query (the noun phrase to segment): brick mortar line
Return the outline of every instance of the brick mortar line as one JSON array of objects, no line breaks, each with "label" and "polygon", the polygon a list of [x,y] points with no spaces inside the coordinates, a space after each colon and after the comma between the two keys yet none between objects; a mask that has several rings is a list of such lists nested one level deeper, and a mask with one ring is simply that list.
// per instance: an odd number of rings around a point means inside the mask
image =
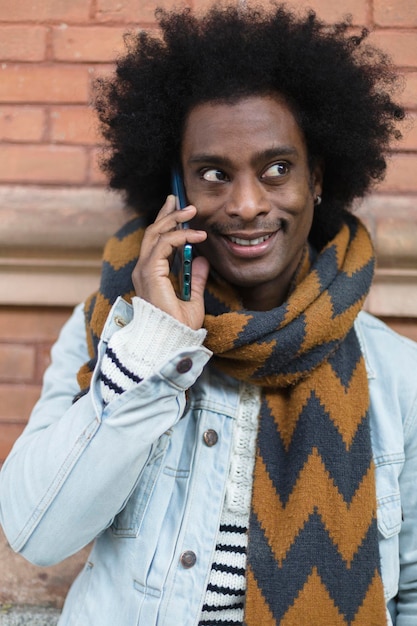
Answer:
[{"label": "brick mortar line", "polygon": [[[63,179],[57,182],[39,181],[38,185],[47,188],[62,188],[63,186],[70,189],[77,188],[83,189],[86,186],[97,189],[106,188],[107,183],[99,181],[95,182],[89,181],[87,186],[87,178],[85,177],[83,181],[79,181],[73,182],[69,181],[67,182]],[[4,185],[7,186],[16,186],[29,187],[34,185],[33,181],[29,181],[8,179],[2,179],[0,183],[0,187]]]},{"label": "brick mortar line", "polygon": [[151,29],[158,30],[158,26],[155,20],[151,21],[143,20],[137,22],[132,20],[125,21],[121,20],[108,20],[72,21],[65,19],[55,20],[47,20],[39,21],[35,20],[31,21],[0,21],[0,27],[5,26],[34,27],[59,27],[64,25],[70,27],[89,27],[93,26],[106,27]]},{"label": "brick mortar line", "polygon": [[34,66],[45,69],[59,67],[61,70],[63,67],[74,68],[79,68],[86,67],[89,69],[97,69],[102,70],[106,65],[109,70],[115,65],[115,62],[106,60],[102,61],[98,60],[92,60],[88,61],[82,60],[79,61],[75,60],[61,60],[54,58],[49,59],[45,59],[41,61],[37,60],[33,61],[15,59],[17,60],[5,59],[0,59],[0,65],[2,70],[10,68],[16,69],[21,67],[29,69]]},{"label": "brick mortar line", "polygon": [[[1,140],[2,147],[9,146],[18,146],[22,148],[27,147],[37,147],[41,146],[79,148],[87,150],[91,150],[100,149],[106,146],[102,144],[82,143],[78,143],[74,141],[66,141],[58,139],[50,139],[47,137],[36,142],[32,141],[28,142],[23,139]],[[408,154],[411,150],[408,149],[403,151]],[[45,123],[44,132],[47,125]],[[417,151],[417,146],[415,150]]]},{"label": "brick mortar line", "polygon": [[37,141],[11,140],[1,140],[1,147],[14,146],[24,147],[31,148],[31,147],[36,148],[42,146],[49,146],[55,148],[55,147],[74,148],[74,153],[80,148],[88,150],[92,149],[99,148],[101,144],[90,144],[69,142],[61,141],[63,140],[49,139],[48,138]]},{"label": "brick mortar line", "polygon": [[2,418],[0,415],[0,431],[3,426],[11,426],[24,427],[27,425],[29,417],[26,419],[22,421],[10,421],[10,418]]}]

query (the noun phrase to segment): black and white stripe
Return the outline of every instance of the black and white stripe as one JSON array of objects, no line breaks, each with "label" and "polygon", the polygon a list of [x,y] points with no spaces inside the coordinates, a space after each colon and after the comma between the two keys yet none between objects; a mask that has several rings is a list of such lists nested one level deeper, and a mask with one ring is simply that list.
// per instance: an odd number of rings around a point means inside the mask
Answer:
[{"label": "black and white stripe", "polygon": [[111,336],[101,363],[100,380],[100,386],[103,403],[107,404],[123,393],[135,387],[157,370],[159,366],[180,350],[184,350],[188,347],[193,348],[199,346],[203,343],[206,333],[205,329],[194,330],[186,326],[142,299],[133,296],[132,303],[134,314],[132,319],[121,327]]},{"label": "black and white stripe", "polygon": [[236,523],[225,523],[230,515],[223,516],[218,535],[216,547],[200,621],[198,626],[241,626],[243,621],[244,604],[246,585],[245,573],[246,567],[247,535],[246,524]]},{"label": "black and white stripe", "polygon": [[108,346],[104,355],[100,375],[100,381],[102,384],[102,394],[104,402],[107,404],[118,395],[138,384],[143,380],[142,378],[123,365],[112,348]]}]

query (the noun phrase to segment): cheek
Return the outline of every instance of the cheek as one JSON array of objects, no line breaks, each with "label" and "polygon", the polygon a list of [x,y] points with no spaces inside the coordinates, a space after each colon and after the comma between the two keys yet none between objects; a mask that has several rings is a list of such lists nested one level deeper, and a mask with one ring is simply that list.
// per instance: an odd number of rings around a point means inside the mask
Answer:
[{"label": "cheek", "polygon": [[298,247],[299,244],[304,244],[308,238],[312,226],[314,210],[313,211],[313,206],[305,206],[300,207],[300,211],[292,214],[292,219],[288,220],[286,234],[288,237],[288,244]]},{"label": "cheek", "polygon": [[199,201],[197,198],[189,201],[198,209],[196,215],[191,222],[191,225],[195,228],[200,228],[200,227],[204,230],[210,223],[214,223],[218,218],[221,214],[221,204],[212,201],[208,202],[206,198]]},{"label": "cheek", "polygon": [[300,214],[298,222],[297,231],[299,231],[300,237],[307,238],[311,229],[312,224],[313,220],[314,210],[313,206],[310,207],[305,207],[303,212]]},{"label": "cheek", "polygon": [[198,209],[198,205],[194,205],[197,206],[197,213],[195,217],[189,222],[191,228],[198,230],[206,230],[207,224],[207,220],[204,216],[204,214],[201,214]]}]

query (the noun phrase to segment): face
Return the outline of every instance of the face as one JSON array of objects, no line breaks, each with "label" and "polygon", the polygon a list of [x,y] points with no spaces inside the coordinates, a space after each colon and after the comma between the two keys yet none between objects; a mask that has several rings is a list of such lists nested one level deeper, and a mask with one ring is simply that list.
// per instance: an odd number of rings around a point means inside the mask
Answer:
[{"label": "face", "polygon": [[315,196],[321,193],[322,172],[318,166],[312,171],[309,167],[307,151],[303,134],[289,106],[278,96],[251,96],[237,101],[232,104],[211,102],[199,105],[191,110],[185,125],[182,148],[182,161],[186,191],[190,203],[196,206],[197,214],[192,223],[193,227],[207,231],[207,240],[198,247],[198,252],[206,257],[216,272],[237,288],[247,308],[267,310],[283,302],[301,257],[312,224]]}]

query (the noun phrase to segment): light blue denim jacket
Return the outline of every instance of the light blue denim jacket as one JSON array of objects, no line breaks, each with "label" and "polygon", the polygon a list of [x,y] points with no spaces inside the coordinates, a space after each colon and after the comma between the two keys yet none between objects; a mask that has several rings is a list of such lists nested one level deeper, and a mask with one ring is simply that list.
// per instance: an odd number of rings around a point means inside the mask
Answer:
[{"label": "light blue denim jacket", "polygon": [[[23,434],[16,443],[0,474],[0,519],[12,548],[39,565],[53,564],[69,556],[96,538],[90,557],[70,591],[59,624],[63,626],[197,626],[213,557],[230,460],[233,421],[237,415],[240,387],[236,381],[221,375],[209,364],[210,352],[202,347],[176,353],[154,375],[103,408],[95,371],[91,392],[72,405],[73,396],[78,392],[75,374],[87,359],[83,313],[80,305],[64,328],[52,352],[52,363],[45,376],[43,393]],[[380,549],[385,595],[394,626],[417,626],[417,345],[399,336],[371,316],[361,312],[355,325],[366,361],[371,399],[371,432],[376,471]],[[120,299],[115,304],[104,328],[100,349],[101,356],[110,337],[117,330],[116,315],[130,321],[132,307]],[[180,555],[191,549],[197,557],[194,567],[183,568]],[[206,446],[203,433],[213,428],[219,435],[216,445]],[[176,365],[185,358],[193,359],[189,372]]]}]

